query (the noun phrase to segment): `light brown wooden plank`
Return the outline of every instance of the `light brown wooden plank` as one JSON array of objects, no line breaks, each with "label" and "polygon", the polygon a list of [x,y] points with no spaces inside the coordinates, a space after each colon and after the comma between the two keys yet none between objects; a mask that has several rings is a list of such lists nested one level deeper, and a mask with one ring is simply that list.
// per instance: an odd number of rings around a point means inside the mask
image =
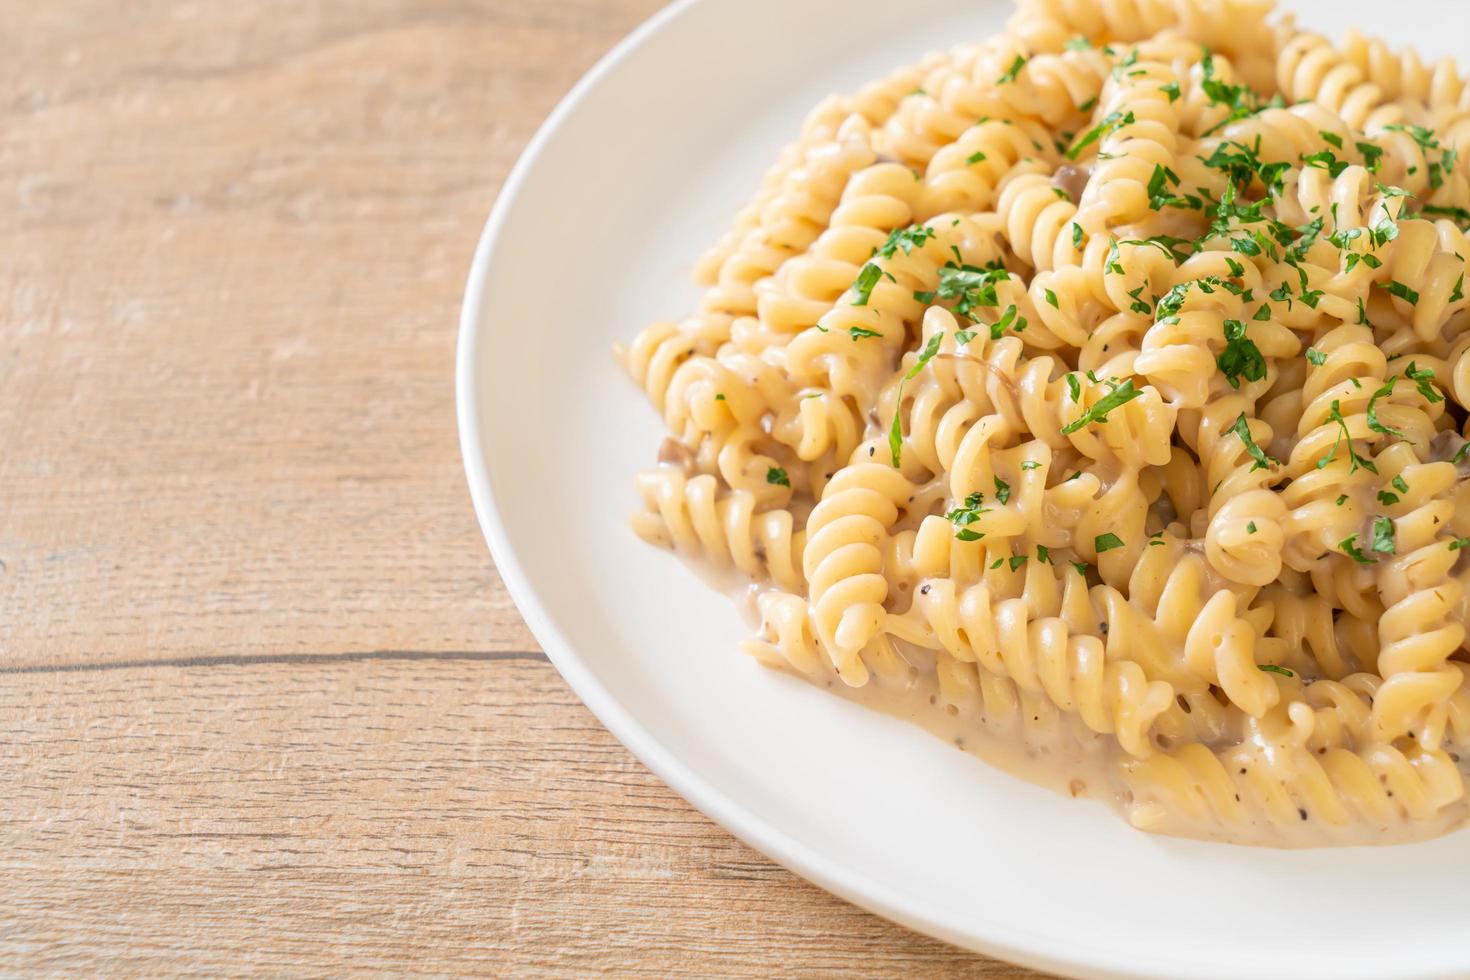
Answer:
[{"label": "light brown wooden plank", "polygon": [[0,712],[0,972],[306,974],[424,970],[508,973],[1013,975],[1008,969],[904,932],[804,884],[732,840],[647,773],[584,710],[540,655],[487,560],[463,485],[453,424],[452,357],[460,290],[475,240],[500,181],[544,114],[594,59],[658,6],[661,0],[55,0],[0,0],[0,38],[21,39],[0,62]]},{"label": "light brown wooden plank", "polygon": [[6,505],[0,513],[0,605],[0,647],[6,660],[64,662],[158,654],[365,649],[524,649],[534,645],[488,567],[464,490],[453,423],[452,363],[457,307],[471,252],[498,183],[544,114],[593,57],[656,6],[655,2],[544,4],[433,2],[282,3],[5,4],[3,36],[27,38],[22,58],[0,65],[0,90],[22,93],[0,125],[0,200],[19,202],[13,220],[0,222],[0,335],[10,339],[0,363],[0,482]]},{"label": "light brown wooden plank", "polygon": [[539,656],[510,655],[505,659],[318,658],[190,668],[162,667],[6,675],[0,682],[0,784],[6,889],[0,904],[0,962],[81,974],[100,970],[228,972],[394,970],[766,975],[775,972],[1016,976],[1022,974],[918,937],[827,896],[756,855],[684,805],[607,734]]}]

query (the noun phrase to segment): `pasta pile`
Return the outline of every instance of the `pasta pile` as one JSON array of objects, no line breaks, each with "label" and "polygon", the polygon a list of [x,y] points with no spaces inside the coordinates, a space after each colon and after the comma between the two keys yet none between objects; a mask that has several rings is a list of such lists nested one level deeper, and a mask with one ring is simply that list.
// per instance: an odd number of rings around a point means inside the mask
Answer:
[{"label": "pasta pile", "polygon": [[1340,47],[1272,12],[1268,0],[1023,0],[1005,35],[938,55],[816,109],[696,275],[707,288],[693,316],[648,327],[619,357],[663,414],[670,434],[657,467],[638,478],[645,507],[633,524],[645,538],[758,582],[759,632],[745,646],[763,661],[848,686],[935,684],[939,709],[1029,746],[1064,737],[1105,741],[1123,811],[1141,829],[1252,842],[1341,843],[1439,834],[1464,817],[1460,752],[1470,741],[1466,648],[1469,443],[1462,436],[1469,404],[1470,86],[1450,62],[1431,65],[1355,33]]}]

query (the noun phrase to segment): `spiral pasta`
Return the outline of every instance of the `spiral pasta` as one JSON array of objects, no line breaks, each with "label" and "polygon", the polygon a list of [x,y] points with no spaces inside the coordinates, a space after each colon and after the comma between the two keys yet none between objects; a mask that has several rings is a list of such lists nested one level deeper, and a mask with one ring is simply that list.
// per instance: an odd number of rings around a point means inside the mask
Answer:
[{"label": "spiral pasta", "polygon": [[1456,827],[1468,814],[1461,759],[1470,758],[1470,439],[1470,164],[1470,87],[1450,60],[1433,64],[1355,32],[1340,46],[1272,14],[1268,0],[1022,0],[1006,34],[939,54],[817,108],[695,275],[707,288],[693,316],[651,325],[617,354],[668,428],[658,467],[639,476],[638,534],[748,586],[759,628],[743,646],[755,659],[921,721],[982,755],[1023,746],[1029,770],[1111,798],[1137,828],[1250,843],[1320,845],[1423,838]]}]

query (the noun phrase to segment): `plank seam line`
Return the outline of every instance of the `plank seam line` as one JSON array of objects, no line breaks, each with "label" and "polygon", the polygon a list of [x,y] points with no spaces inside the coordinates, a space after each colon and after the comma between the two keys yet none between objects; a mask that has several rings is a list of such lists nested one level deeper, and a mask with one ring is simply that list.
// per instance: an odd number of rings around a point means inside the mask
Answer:
[{"label": "plank seam line", "polygon": [[529,650],[489,651],[444,651],[376,650],[332,653],[285,653],[275,654],[208,656],[49,665],[0,666],[0,675],[42,674],[175,667],[184,668],[289,664],[317,664],[377,661],[453,661],[486,662],[518,661],[549,662],[544,652]]}]

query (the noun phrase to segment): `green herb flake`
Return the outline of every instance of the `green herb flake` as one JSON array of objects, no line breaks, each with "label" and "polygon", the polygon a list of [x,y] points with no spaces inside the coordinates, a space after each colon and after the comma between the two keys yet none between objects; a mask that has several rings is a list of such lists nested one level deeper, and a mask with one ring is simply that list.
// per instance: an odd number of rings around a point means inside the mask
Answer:
[{"label": "green herb flake", "polygon": [[1295,677],[1294,671],[1278,665],[1270,664],[1258,664],[1258,669],[1263,672],[1273,673],[1291,677]]},{"label": "green herb flake", "polygon": [[1217,364],[1232,388],[1239,389],[1241,376],[1250,382],[1260,381],[1266,376],[1267,368],[1266,360],[1256,344],[1246,336],[1246,324],[1239,320],[1226,319],[1224,323],[1225,348],[1217,358]]},{"label": "green herb flake", "polygon": [[1274,465],[1279,465],[1279,461],[1268,455],[1257,445],[1253,438],[1244,412],[1241,412],[1233,424],[1221,434],[1228,432],[1234,432],[1241,441],[1254,463],[1251,468],[1252,472],[1259,469],[1268,469]]},{"label": "green herb flake", "polygon": [[884,274],[884,270],[876,264],[869,262],[863,266],[851,287],[857,298],[852,305],[861,307],[867,306],[873,291]]},{"label": "green herb flake", "polygon": [[995,495],[998,502],[1003,505],[1007,504],[1011,496],[1011,489],[1008,483],[998,477],[994,477]]},{"label": "green herb flake", "polygon": [[1120,111],[1115,111],[1110,113],[1101,120],[1099,124],[1085,134],[1065,152],[1066,157],[1071,160],[1076,160],[1083,149],[1102,138],[1109,133],[1123,126],[1135,124],[1136,120],[1134,113],[1130,111],[1125,114]]},{"label": "green herb flake", "polygon": [[1412,360],[1404,374],[1416,383],[1416,387],[1420,394],[1431,404],[1442,403],[1445,399],[1435,386],[1436,377],[1432,370],[1418,368]]},{"label": "green herb flake", "polygon": [[1339,546],[1343,553],[1360,565],[1369,565],[1377,563],[1377,559],[1369,557],[1362,552],[1356,544],[1357,535],[1354,534],[1340,542]]},{"label": "green herb flake", "polygon": [[788,474],[784,469],[775,467],[768,468],[766,478],[767,484],[783,486],[789,488],[791,484]]},{"label": "green herb flake", "polygon": [[1316,366],[1320,366],[1324,364],[1327,358],[1327,354],[1320,350],[1313,348],[1308,348],[1305,353],[1306,358],[1311,365]]},{"label": "green herb flake", "polygon": [[1327,422],[1335,423],[1339,428],[1338,436],[1332,448],[1315,463],[1317,469],[1322,470],[1334,459],[1342,443],[1346,440],[1350,462],[1350,473],[1355,473],[1360,467],[1376,474],[1378,472],[1375,464],[1370,460],[1359,456],[1355,450],[1351,433],[1341,412],[1339,400],[1333,400]]},{"label": "green herb flake", "polygon": [[1107,415],[1113,410],[1141,396],[1143,392],[1134,387],[1133,381],[1129,379],[1116,386],[1073,422],[1062,428],[1062,435],[1070,435],[1092,423],[1105,423]]},{"label": "green herb flake", "polygon": [[1015,81],[1019,73],[1024,67],[1028,60],[1025,56],[1017,55],[1004,74],[999,77],[995,84],[1000,85],[1006,84]]},{"label": "green herb flake", "polygon": [[1393,521],[1386,517],[1379,517],[1374,520],[1372,528],[1373,532],[1371,547],[1373,551],[1382,554],[1395,554],[1395,526]]},{"label": "green herb flake", "polygon": [[906,255],[911,255],[916,248],[921,248],[937,234],[934,230],[926,226],[917,224],[892,231],[884,243],[873,251],[873,255],[890,260],[900,250]]},{"label": "green herb flake", "polygon": [[906,382],[915,378],[938,353],[944,335],[942,331],[934,334],[928,342],[914,365],[900,380],[898,387],[894,415],[889,432],[889,442],[891,453],[892,464],[896,469],[900,467],[903,436],[901,412],[903,387]]},{"label": "green herb flake", "polygon": [[1420,296],[1418,292],[1410,287],[1396,280],[1391,280],[1386,287],[1387,291],[1391,294],[1404,300],[1412,305],[1418,304]]},{"label": "green herb flake", "polygon": [[1366,411],[1367,419],[1370,430],[1398,438],[1403,438],[1403,433],[1381,423],[1376,412],[1376,403],[1380,398],[1391,397],[1398,378],[1394,377],[1390,379],[1371,396]]},{"label": "green herb flake", "polygon": [[1115,533],[1108,532],[1095,537],[1095,551],[1099,554],[1112,550],[1125,547],[1124,542]]}]

